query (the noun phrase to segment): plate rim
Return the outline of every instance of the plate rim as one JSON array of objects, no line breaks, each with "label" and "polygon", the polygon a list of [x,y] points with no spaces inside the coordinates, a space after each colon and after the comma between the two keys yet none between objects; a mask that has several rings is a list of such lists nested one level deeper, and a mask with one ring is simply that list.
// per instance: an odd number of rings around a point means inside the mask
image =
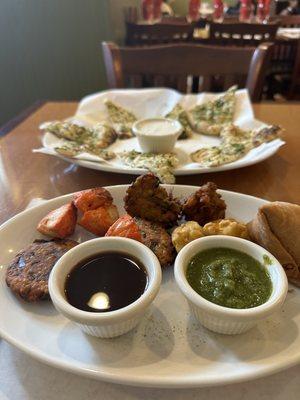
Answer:
[{"label": "plate rim", "polygon": [[[21,351],[35,359],[52,367],[76,374],[77,375],[102,381],[140,387],[171,388],[190,388],[216,386],[248,381],[258,378],[267,376],[293,366],[300,362],[300,352],[293,357],[288,359],[281,358],[278,363],[265,366],[263,370],[254,370],[250,372],[243,372],[238,375],[228,376],[220,376],[217,380],[215,376],[202,378],[201,380],[201,375],[193,376],[187,376],[175,381],[174,377],[166,376],[155,378],[146,376],[134,378],[126,373],[120,376],[118,373],[108,372],[100,372],[93,369],[84,368],[77,364],[70,361],[58,360],[57,357],[50,356],[46,353],[27,345],[16,339],[10,334],[5,331],[0,324],[0,336],[6,341]],[[27,213],[46,204],[53,203],[60,199],[68,199],[76,192],[67,194],[46,200],[42,203],[22,211],[9,219],[0,226],[0,232],[4,231],[6,226],[20,217]],[[219,189],[220,194],[226,193],[233,196],[237,195],[264,202],[268,202],[268,200],[247,194],[232,191]],[[194,185],[167,185],[161,185],[169,189],[175,188],[173,186],[195,189],[199,187]],[[123,184],[119,185],[105,186],[106,189],[119,188],[127,188],[130,184]],[[256,365],[264,365],[259,363]]]}]

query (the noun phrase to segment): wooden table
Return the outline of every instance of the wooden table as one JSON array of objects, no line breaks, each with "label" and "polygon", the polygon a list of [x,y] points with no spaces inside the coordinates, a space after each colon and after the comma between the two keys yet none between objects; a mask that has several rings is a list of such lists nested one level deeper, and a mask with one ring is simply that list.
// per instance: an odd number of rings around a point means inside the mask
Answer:
[{"label": "wooden table", "polygon": [[[114,174],[82,168],[50,156],[32,153],[32,149],[40,147],[41,143],[41,135],[38,128],[39,124],[47,120],[62,119],[72,115],[75,111],[77,103],[73,102],[48,102],[35,111],[0,140],[1,157],[0,162],[0,224],[24,209],[33,198],[44,198],[48,199],[71,192],[95,186],[100,186],[130,183],[135,177],[131,175]],[[294,103],[275,104],[270,102],[254,105],[255,114],[257,118],[270,123],[279,124],[286,128],[285,138],[287,143],[278,153],[271,158],[261,163],[241,169],[218,173],[186,176],[179,176],[176,180],[178,184],[185,184],[200,185],[209,180],[215,182],[221,188],[244,193],[272,200],[279,200],[300,203],[300,129],[300,104]]]}]

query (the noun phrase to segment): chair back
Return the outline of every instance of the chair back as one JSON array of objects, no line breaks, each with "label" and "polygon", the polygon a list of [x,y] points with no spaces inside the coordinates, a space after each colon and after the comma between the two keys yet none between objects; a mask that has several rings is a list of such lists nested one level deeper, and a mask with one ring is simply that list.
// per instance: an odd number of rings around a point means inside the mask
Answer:
[{"label": "chair back", "polygon": [[289,99],[294,99],[297,95],[299,99],[300,89],[299,90],[300,85],[300,40],[297,41],[296,49],[295,60],[292,73],[290,88],[289,93]]},{"label": "chair back", "polygon": [[160,23],[167,24],[178,24],[185,25],[189,24],[186,17],[180,16],[163,16],[161,21],[160,22]]},{"label": "chair back", "polygon": [[126,46],[139,46],[161,44],[168,43],[172,43],[185,42],[191,40],[193,34],[194,28],[192,24],[186,23],[165,23],[165,22],[154,24],[148,24],[134,23],[126,22]]},{"label": "chair back", "polygon": [[271,69],[272,73],[283,75],[290,74],[293,69],[295,62],[297,49],[299,40],[293,40],[277,39],[274,45],[271,58]]},{"label": "chair back", "polygon": [[253,101],[258,101],[261,97],[265,75],[269,61],[272,44],[266,43],[254,48],[241,47],[241,48],[188,44],[165,45],[146,47],[119,47],[115,44],[104,42],[103,47],[104,58],[109,86],[113,88],[136,87],[170,87],[185,93],[211,90],[215,90],[214,84],[216,80],[223,83],[219,90],[225,90],[237,82],[237,77],[243,76],[247,77],[246,86]]},{"label": "chair back", "polygon": [[289,16],[281,16],[279,20],[279,24],[281,27],[292,28],[299,28],[300,26],[300,15],[291,15]]},{"label": "chair back", "polygon": [[219,45],[242,46],[256,46],[264,42],[271,42],[275,40],[276,34],[278,28],[278,24],[266,24],[232,23],[210,23],[210,35],[209,39],[210,43],[213,43]]}]

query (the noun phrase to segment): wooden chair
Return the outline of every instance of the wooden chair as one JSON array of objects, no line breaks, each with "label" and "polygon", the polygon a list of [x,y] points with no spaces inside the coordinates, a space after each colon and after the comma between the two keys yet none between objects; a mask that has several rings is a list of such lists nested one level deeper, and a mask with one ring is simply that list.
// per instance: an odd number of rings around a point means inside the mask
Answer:
[{"label": "wooden chair", "polygon": [[126,22],[126,46],[139,46],[160,44],[169,43],[173,43],[184,42],[188,41],[192,38],[193,34],[194,28],[192,24],[184,23],[168,23],[146,24],[134,23]]},{"label": "wooden chair", "polygon": [[188,22],[186,17],[180,16],[163,16],[163,17],[160,23],[165,24],[175,24],[186,25],[190,22]]},{"label": "wooden chair", "polygon": [[210,23],[210,37],[207,42],[211,44],[233,46],[256,46],[261,43],[266,41],[270,41],[275,43],[272,50],[270,67],[266,74],[265,95],[269,98],[273,98],[276,93],[284,94],[284,86],[278,81],[281,81],[283,76],[286,76],[288,70],[291,72],[294,58],[294,45],[290,41],[280,40],[276,40],[276,34],[279,26],[279,22],[277,19],[276,22],[268,24],[251,24],[235,22],[237,23],[224,23],[222,24]]},{"label": "wooden chair", "polygon": [[278,28],[278,24],[267,24],[233,23],[215,23],[211,22],[210,25],[210,35],[209,42],[219,45],[240,46],[256,46],[264,42],[271,42],[275,40],[276,34]]},{"label": "wooden chair", "polygon": [[278,21],[280,26],[282,27],[291,28],[299,28],[300,26],[300,15],[291,15],[289,16],[280,16]]},{"label": "wooden chair", "polygon": [[265,74],[269,60],[272,45],[268,43],[262,44],[256,48],[236,48],[190,44],[167,45],[135,48],[131,47],[118,47],[115,43],[103,42],[102,46],[109,88],[140,87],[160,87],[164,86],[173,88],[186,93],[191,91],[191,81],[197,79],[199,83],[194,91],[211,90],[214,78],[224,76],[224,85],[222,89],[226,89],[236,82],[236,76],[247,75],[246,86],[253,101],[258,101],[261,96]]},{"label": "wooden chair", "polygon": [[279,38],[275,41],[271,58],[272,62],[272,70],[276,73],[286,74],[292,71],[295,62],[297,49],[298,40],[294,39],[288,40]]},{"label": "wooden chair", "polygon": [[[279,93],[283,96],[290,96],[291,91],[290,86],[294,80],[296,64],[298,43],[300,40],[281,37],[278,37],[275,41],[270,64],[271,66],[269,74],[268,72],[269,91],[270,93],[274,92]],[[278,22],[280,27],[289,28],[295,28],[300,27],[300,18],[299,14],[294,16],[279,16]],[[269,95],[268,97],[273,97]]]},{"label": "wooden chair", "polygon": [[298,40],[297,43],[297,47],[293,71],[291,79],[290,90],[289,88],[288,98],[292,100],[293,99],[297,98],[299,101],[300,97],[300,40]]},{"label": "wooden chair", "polygon": [[[298,44],[298,39],[290,39],[278,38],[275,43],[272,59],[272,66],[275,62],[274,73],[286,74],[290,74],[293,69],[294,69]],[[300,28],[300,15],[291,15],[289,16],[278,16],[278,23],[280,27],[285,28]]]}]

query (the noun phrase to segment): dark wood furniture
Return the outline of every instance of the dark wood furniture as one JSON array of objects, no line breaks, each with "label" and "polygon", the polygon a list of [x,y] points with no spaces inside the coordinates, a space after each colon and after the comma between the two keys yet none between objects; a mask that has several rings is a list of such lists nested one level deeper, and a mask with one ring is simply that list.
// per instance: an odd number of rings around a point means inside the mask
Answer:
[{"label": "dark wood furniture", "polygon": [[290,16],[280,16],[278,21],[280,26],[282,27],[291,28],[296,28],[300,27],[300,15],[292,15]]},{"label": "dark wood furniture", "polygon": [[168,23],[165,22],[153,24],[146,24],[126,22],[126,37],[125,42],[127,46],[141,46],[159,44],[167,43],[171,43],[186,42],[191,40],[193,35],[194,29],[193,25],[186,22],[176,23],[172,22]]},{"label": "dark wood furniture", "polygon": [[283,38],[277,38],[274,44],[272,55],[271,69],[274,74],[287,75],[291,75],[292,70],[293,71],[296,58],[298,40],[287,40]]},{"label": "dark wood furniture", "polygon": [[296,64],[297,50],[299,46],[299,40],[295,39],[289,39],[278,37],[275,42],[274,45],[271,58],[270,69],[267,74],[268,99],[274,97],[274,95],[279,94],[284,97],[289,97],[291,92],[290,87],[293,81],[293,76],[295,73]]},{"label": "dark wood furniture", "polygon": [[[224,77],[223,89],[226,89],[236,82],[236,77],[247,76],[246,86],[253,101],[259,101],[271,50],[272,44],[262,44],[256,48],[238,48],[189,44],[167,45],[135,48],[131,47],[118,47],[115,43],[106,42],[102,44],[109,88],[161,86],[171,87],[182,92],[191,92],[190,83],[193,77],[195,91],[211,90],[215,77]],[[199,83],[195,89],[195,79],[198,79]]]},{"label": "dark wood furniture", "polygon": [[[273,50],[271,65],[271,70],[269,74],[269,81],[268,85],[270,90],[273,91],[278,92],[286,97],[291,98],[295,96],[298,85],[297,80],[298,69],[297,60],[297,52],[299,52],[299,46],[300,40],[282,37],[278,34]],[[281,28],[300,28],[300,15],[292,15],[290,16],[278,16],[277,22]]]},{"label": "dark wood furniture", "polygon": [[298,40],[297,43],[297,48],[295,57],[295,61],[293,70],[291,82],[289,91],[288,96],[289,99],[295,99],[300,98],[300,40]]},{"label": "dark wood furniture", "polygon": [[274,45],[272,50],[270,66],[266,74],[266,81],[264,87],[264,96],[271,99],[275,97],[279,94],[282,96],[288,96],[289,86],[291,82],[293,72],[295,67],[295,63],[297,47],[297,41],[293,40],[276,37],[279,24],[292,24],[296,22],[296,19],[292,17],[281,17],[274,23],[266,24],[226,23],[218,24],[214,23],[210,23],[210,36],[206,43],[211,44],[227,46],[245,46],[250,45],[255,46],[266,40],[274,42]]},{"label": "dark wood furniture", "polygon": [[[78,102],[48,102],[29,116],[12,130],[0,139],[1,152],[0,207],[0,224],[24,209],[33,198],[41,198],[50,199],[54,197],[92,187],[130,183],[135,178],[131,175],[110,173],[83,168],[69,163],[55,157],[36,153],[32,153],[32,149],[41,147],[41,136],[38,126],[44,121],[64,119],[75,113]],[[300,104],[292,103],[286,104],[266,103],[254,104],[254,110],[256,118],[274,124],[281,124],[286,130],[285,135],[286,145],[282,147],[276,155],[261,163],[241,169],[199,175],[181,176],[176,177],[176,183],[181,184],[200,185],[208,181],[214,181],[220,188],[235,191],[268,199],[300,203],[300,187],[299,182],[300,160],[299,154],[300,138],[298,131],[300,123]]]},{"label": "dark wood furniture", "polygon": [[182,16],[163,16],[161,21],[159,22],[162,24],[179,24],[184,25],[189,24],[186,17]]},{"label": "dark wood furniture", "polygon": [[137,7],[129,6],[128,7],[124,7],[123,10],[124,18],[125,22],[132,23],[136,23],[138,19],[138,11]]},{"label": "dark wood furniture", "polygon": [[210,43],[214,43],[219,45],[240,46],[256,46],[263,42],[273,42],[275,39],[278,26],[277,24],[271,24],[227,23],[215,23],[211,22],[209,25],[210,29],[210,35],[209,39]]}]

